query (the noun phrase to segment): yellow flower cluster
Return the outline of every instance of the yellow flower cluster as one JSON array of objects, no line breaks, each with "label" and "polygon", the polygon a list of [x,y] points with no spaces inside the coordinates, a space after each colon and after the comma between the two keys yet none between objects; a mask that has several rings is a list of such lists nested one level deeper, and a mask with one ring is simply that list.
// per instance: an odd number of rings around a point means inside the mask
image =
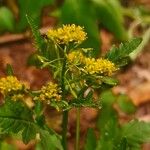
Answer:
[{"label": "yellow flower cluster", "polygon": [[63,27],[61,28],[55,29],[57,30],[51,29],[49,29],[47,33],[48,38],[49,38],[55,41],[59,44],[68,44],[70,42],[74,42],[75,44],[79,44],[83,42],[87,37],[86,36],[87,34],[85,33],[83,28],[79,26],[77,26],[74,24],[70,25],[63,25]]},{"label": "yellow flower cluster", "polygon": [[69,63],[74,64],[79,64],[83,63],[85,56],[79,51],[74,51],[72,52],[67,55],[67,60],[68,58]]},{"label": "yellow flower cluster", "polygon": [[17,92],[23,89],[24,84],[23,84],[19,81],[18,80],[16,77],[12,76],[8,76],[5,78],[0,78],[0,92],[5,96],[11,94],[13,100],[16,100],[21,98],[24,96],[21,94],[15,92]]},{"label": "yellow flower cluster", "polygon": [[16,77],[12,76],[8,76],[5,78],[1,78],[0,81],[0,92],[5,95],[10,92],[13,91],[17,91],[22,89],[22,83],[20,83]]},{"label": "yellow flower cluster", "polygon": [[[101,58],[97,59],[93,58],[89,58],[85,56],[79,51],[74,51],[72,52],[67,55],[67,60],[68,58],[69,63],[76,65],[80,65],[81,64],[83,68],[80,70],[85,70],[83,71],[87,73],[88,74],[100,74],[104,75],[111,76],[114,71],[118,70],[118,69],[115,65],[115,64],[110,61],[106,59]],[[70,68],[71,70],[73,69],[71,68]]]},{"label": "yellow flower cluster", "polygon": [[118,68],[116,68],[115,64],[110,61],[109,60],[100,58],[100,59],[89,58],[85,58],[85,65],[84,69],[87,73],[92,74],[101,74],[109,76],[111,76],[114,71],[118,70]]},{"label": "yellow flower cluster", "polygon": [[49,104],[50,102],[50,100],[55,99],[56,100],[60,100],[61,96],[60,94],[61,92],[59,88],[58,89],[58,85],[51,82],[47,83],[47,85],[42,87],[41,90],[40,97],[39,95],[40,100],[45,101]]}]

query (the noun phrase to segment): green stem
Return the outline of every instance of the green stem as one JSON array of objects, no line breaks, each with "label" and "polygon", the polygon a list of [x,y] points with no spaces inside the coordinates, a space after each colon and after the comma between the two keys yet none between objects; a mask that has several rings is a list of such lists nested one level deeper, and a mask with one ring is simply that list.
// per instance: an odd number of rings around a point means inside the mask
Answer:
[{"label": "green stem", "polygon": [[64,111],[63,113],[62,124],[62,143],[64,150],[67,150],[67,131],[68,117],[68,111]]},{"label": "green stem", "polygon": [[[65,150],[67,150],[67,132],[68,118],[68,111],[64,111],[63,113],[62,124],[62,145],[64,149]],[[62,99],[65,100],[65,93],[66,95],[65,90],[65,85],[64,81],[65,77],[66,65],[66,59],[64,55],[63,65],[62,65],[61,80],[61,85],[62,95]]]},{"label": "green stem", "polygon": [[77,117],[76,124],[76,139],[75,150],[79,150],[80,145],[79,147],[80,135],[80,108],[77,108],[77,114],[76,112]]},{"label": "green stem", "polygon": [[150,39],[150,28],[148,28],[143,35],[142,39],[143,39],[142,43],[135,49],[137,50],[135,50],[130,54],[130,58],[133,60],[135,60],[140,53],[144,48],[149,41]]}]

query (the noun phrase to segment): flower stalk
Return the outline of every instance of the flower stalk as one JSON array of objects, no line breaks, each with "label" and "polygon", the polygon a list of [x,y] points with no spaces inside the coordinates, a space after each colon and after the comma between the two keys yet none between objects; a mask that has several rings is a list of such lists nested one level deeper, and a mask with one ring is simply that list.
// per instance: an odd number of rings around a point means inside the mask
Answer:
[{"label": "flower stalk", "polygon": [[67,110],[63,112],[62,125],[62,145],[64,150],[67,150],[67,131],[68,117],[68,111]]},{"label": "flower stalk", "polygon": [[[65,150],[67,150],[67,132],[68,118],[68,110],[67,110],[63,112],[62,123],[62,145],[64,149]],[[65,89],[65,85],[64,81],[65,77],[64,78],[66,67],[66,58],[64,54],[63,67],[62,65],[61,78],[61,85],[62,95],[62,99],[65,100],[65,92],[66,94]]]}]

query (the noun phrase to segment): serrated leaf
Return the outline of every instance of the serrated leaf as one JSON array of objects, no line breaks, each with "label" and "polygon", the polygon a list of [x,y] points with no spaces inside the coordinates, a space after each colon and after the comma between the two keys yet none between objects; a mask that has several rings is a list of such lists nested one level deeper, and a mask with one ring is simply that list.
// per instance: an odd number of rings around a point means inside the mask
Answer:
[{"label": "serrated leaf", "polygon": [[139,147],[139,145],[145,142],[150,142],[150,123],[145,122],[136,120],[134,120],[126,124],[122,127],[122,136],[126,138],[129,145],[130,146],[134,148]]},{"label": "serrated leaf", "polygon": [[36,138],[35,137],[36,128],[34,124],[32,116],[32,112],[27,108],[28,107],[22,104],[24,103],[11,101],[10,100],[6,100],[5,104],[2,104],[4,105],[0,107],[0,128],[2,128],[2,132],[7,133],[17,133],[21,131],[22,131],[22,137],[24,142],[27,143],[32,139]]},{"label": "serrated leaf", "polygon": [[108,53],[107,53],[105,57],[119,66],[119,60],[120,60],[129,56],[129,54],[135,50],[140,44],[142,41],[142,39],[140,38],[136,38],[132,39],[126,42],[120,44],[120,46],[118,47],[113,46]]},{"label": "serrated leaf", "polygon": [[37,128],[33,123],[32,126],[29,122],[28,125],[27,123],[22,133],[22,138],[24,143],[27,144],[31,139],[35,139],[36,134],[37,132]]},{"label": "serrated leaf", "polygon": [[42,144],[42,149],[52,150],[56,150],[57,149],[62,150],[61,141],[60,143],[60,138],[56,135],[54,131],[53,132],[53,133],[48,130],[47,128],[39,127],[34,121],[32,111],[25,105],[22,102],[18,101],[12,101],[7,99],[5,103],[1,106],[0,107],[0,128],[2,133],[22,133],[22,138],[24,143],[27,144],[30,140],[35,139],[37,133],[38,134],[39,134],[41,139],[40,143]]},{"label": "serrated leaf", "polygon": [[35,43],[36,46],[38,51],[41,52],[42,52],[42,49],[43,51],[46,47],[45,41],[44,40],[40,33],[39,29],[35,21],[36,20],[32,20],[34,19],[29,16],[27,14],[26,17],[32,31],[34,37]]},{"label": "serrated leaf", "polygon": [[[49,64],[49,61],[53,60],[57,58],[57,56],[54,43],[53,43],[50,41],[45,41],[45,40],[41,35],[39,30],[38,27],[35,22],[31,17],[27,16],[27,19],[32,31],[35,43],[37,50],[37,52],[31,55],[28,60],[28,64],[30,65],[34,65],[38,67],[43,67],[43,61],[40,61],[39,59],[39,55],[45,59]],[[59,62],[54,62],[57,63]],[[46,65],[45,67],[47,67]]]},{"label": "serrated leaf", "polygon": [[63,150],[63,147],[62,147],[60,139],[54,134],[52,135],[48,133],[50,132],[46,131],[43,130],[41,133],[41,140],[40,144],[42,148],[42,149],[47,150]]},{"label": "serrated leaf", "polygon": [[132,102],[129,98],[129,97],[125,95],[121,95],[117,98],[117,102],[122,111],[128,114],[134,113],[136,110],[136,108]]},{"label": "serrated leaf", "polygon": [[99,53],[100,45],[99,32],[98,27],[96,23],[96,17],[94,13],[94,8],[91,1],[83,0],[65,0],[61,8],[60,13],[60,21],[64,24],[71,24],[73,23],[78,25],[83,26],[85,27],[85,31],[87,32],[88,39],[84,42],[83,47],[94,48],[94,50],[90,52],[95,56]]},{"label": "serrated leaf", "polygon": [[96,137],[93,129],[91,128],[89,128],[87,134],[86,142],[85,145],[85,149],[83,150],[95,150],[96,146]]},{"label": "serrated leaf", "polygon": [[116,64],[116,66],[122,67],[127,65],[127,64],[131,62],[131,58],[128,56],[125,57],[117,60],[118,61],[114,64]]},{"label": "serrated leaf", "polygon": [[72,107],[91,107],[100,109],[101,107],[101,103],[100,99],[96,100],[93,99],[93,92],[89,92],[87,96],[84,98],[85,97],[80,97],[76,99],[74,99],[71,101],[70,101],[69,105]]},{"label": "serrated leaf", "polygon": [[115,35],[118,39],[123,41],[127,39],[127,35],[125,29],[123,25],[123,14],[121,10],[121,5],[118,0],[93,0],[94,4],[95,2],[95,6],[97,17],[97,18],[104,27],[105,27]]},{"label": "serrated leaf", "polygon": [[[46,63],[49,64],[49,62],[57,58],[57,54],[55,45],[53,45],[55,44],[51,42],[53,41],[47,41],[42,37],[38,28],[38,27],[35,22],[31,17],[27,16],[26,15],[29,24],[31,28],[35,43],[37,50],[37,52],[36,52],[31,55],[30,56],[28,60],[28,64],[30,65],[34,65],[38,67],[44,68],[47,67]],[[45,58],[43,59],[47,61],[45,63],[44,61],[39,59],[39,57],[41,58]],[[59,63],[59,61],[57,61],[54,63]]]},{"label": "serrated leaf", "polygon": [[14,31],[15,20],[13,15],[11,11],[6,7],[0,7],[0,32],[9,31],[11,32]]}]

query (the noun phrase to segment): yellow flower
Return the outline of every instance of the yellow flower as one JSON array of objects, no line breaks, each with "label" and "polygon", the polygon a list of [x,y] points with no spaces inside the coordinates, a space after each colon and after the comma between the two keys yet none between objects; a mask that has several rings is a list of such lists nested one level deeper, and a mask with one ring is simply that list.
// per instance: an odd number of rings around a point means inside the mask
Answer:
[{"label": "yellow flower", "polygon": [[101,59],[90,58],[86,58],[85,60],[85,64],[84,71],[85,69],[86,73],[93,74],[100,74],[104,75],[111,76],[113,72],[114,72],[119,69],[117,68],[116,68],[115,64],[110,61],[109,60],[100,58]]},{"label": "yellow flower", "polygon": [[5,95],[12,91],[15,91],[22,90],[23,86],[24,85],[20,82],[19,82],[17,78],[13,76],[8,76],[5,78],[1,78],[0,81],[0,92]]},{"label": "yellow flower", "polygon": [[57,30],[51,29],[49,29],[47,33],[48,38],[49,38],[55,41],[59,44],[68,44],[70,42],[74,42],[72,43],[78,44],[82,43],[87,37],[85,36],[87,35],[84,31],[84,30],[81,26],[77,26],[74,24],[70,25],[63,25],[63,27],[61,28],[55,29]]},{"label": "yellow flower", "polygon": [[16,78],[17,77],[12,76],[8,76],[5,78],[0,78],[0,92],[5,96],[7,95],[12,96],[12,100],[22,99],[23,98],[23,94],[18,92],[21,91],[23,88],[24,86],[25,88],[27,87]]},{"label": "yellow flower", "polygon": [[60,94],[61,92],[59,88],[58,89],[58,85],[51,82],[48,82],[46,86],[42,86],[40,96],[39,95],[40,100],[45,101],[47,101],[48,105],[50,102],[50,100],[54,99],[55,100],[60,100],[61,96]]},{"label": "yellow flower", "polygon": [[85,66],[84,69],[87,73],[92,74],[96,73],[97,72],[97,68],[94,68],[98,66],[96,66],[96,62],[94,58],[86,58],[84,64],[85,62]]},{"label": "yellow flower", "polygon": [[85,57],[84,56],[80,51],[74,51],[72,52],[67,55],[67,60],[68,58],[69,63],[74,64],[79,64],[83,63]]},{"label": "yellow flower", "polygon": [[[70,64],[77,65],[83,65],[79,67],[81,68],[80,69],[84,71],[85,73],[90,74],[99,74],[109,76],[111,76],[114,71],[118,70],[118,69],[113,62],[110,61],[106,59],[101,58],[97,59],[93,58],[89,58],[83,55],[82,52],[78,51],[74,51],[70,53],[67,56],[68,61]],[[73,70],[72,66],[70,69],[71,70]]]}]

